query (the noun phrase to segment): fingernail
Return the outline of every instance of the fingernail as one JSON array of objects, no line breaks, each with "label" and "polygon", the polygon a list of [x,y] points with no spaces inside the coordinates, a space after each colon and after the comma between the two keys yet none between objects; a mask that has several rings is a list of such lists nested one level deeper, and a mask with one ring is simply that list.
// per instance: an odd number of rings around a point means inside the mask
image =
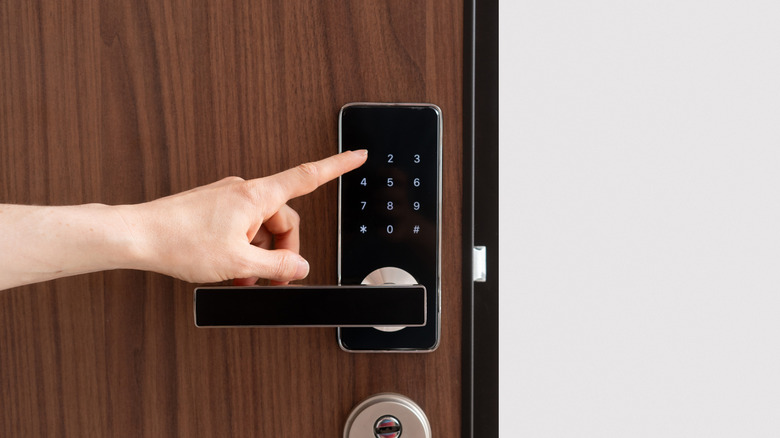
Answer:
[{"label": "fingernail", "polygon": [[352,151],[358,154],[363,156],[367,156],[368,154],[368,150],[366,149],[360,149],[362,150],[358,150]]},{"label": "fingernail", "polygon": [[309,264],[305,259],[301,258],[298,263],[296,274],[296,279],[302,279],[306,277],[308,275],[309,271]]}]

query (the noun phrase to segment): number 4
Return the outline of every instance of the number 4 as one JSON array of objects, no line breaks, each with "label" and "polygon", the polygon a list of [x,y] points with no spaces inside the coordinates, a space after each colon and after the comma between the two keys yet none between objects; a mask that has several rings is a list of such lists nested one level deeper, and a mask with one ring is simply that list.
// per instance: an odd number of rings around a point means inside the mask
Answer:
[{"label": "number 4", "polygon": [[366,178],[363,178],[360,183],[360,185],[365,186],[367,186],[367,183]]}]

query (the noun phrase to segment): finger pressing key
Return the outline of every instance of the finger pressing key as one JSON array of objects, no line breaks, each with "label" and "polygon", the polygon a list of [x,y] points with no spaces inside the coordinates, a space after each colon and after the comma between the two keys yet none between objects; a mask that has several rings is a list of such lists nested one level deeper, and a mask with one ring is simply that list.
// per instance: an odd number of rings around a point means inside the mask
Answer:
[{"label": "finger pressing key", "polygon": [[260,182],[264,185],[269,184],[273,187],[271,193],[283,198],[275,200],[284,204],[290,199],[310,193],[320,186],[362,165],[367,159],[367,150],[344,152],[319,161],[302,164],[296,167],[256,181]]}]

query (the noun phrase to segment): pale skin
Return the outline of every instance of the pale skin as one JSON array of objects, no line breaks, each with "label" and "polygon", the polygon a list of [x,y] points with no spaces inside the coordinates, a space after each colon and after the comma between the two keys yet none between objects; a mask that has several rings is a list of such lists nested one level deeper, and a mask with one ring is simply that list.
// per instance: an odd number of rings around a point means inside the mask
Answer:
[{"label": "pale skin", "polygon": [[367,158],[367,151],[346,152],[315,162],[307,163],[277,174],[252,180],[230,177],[211,184],[142,204],[110,206],[101,204],[50,207],[42,206],[0,205],[0,290],[73,275],[116,269],[133,269],[157,272],[194,283],[207,283],[231,280],[237,285],[252,285],[260,278],[272,280],[273,285],[306,278],[310,265],[299,253],[299,215],[286,204],[288,200],[310,193],[323,184],[362,165]]}]

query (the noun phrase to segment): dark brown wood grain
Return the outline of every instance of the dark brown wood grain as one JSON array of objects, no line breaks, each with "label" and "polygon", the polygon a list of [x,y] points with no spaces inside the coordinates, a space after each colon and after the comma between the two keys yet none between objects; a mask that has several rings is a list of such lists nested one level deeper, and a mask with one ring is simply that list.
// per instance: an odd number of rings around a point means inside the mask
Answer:
[{"label": "dark brown wood grain", "polygon": [[[348,354],[337,348],[334,329],[195,329],[192,314],[193,285],[152,273],[117,271],[80,276],[0,292],[0,436],[185,436],[340,437],[346,416],[355,404],[376,392],[402,392],[422,405],[432,423],[434,436],[460,437],[461,206],[462,4],[456,0],[386,1],[181,1],[0,1],[0,203],[55,204],[143,202],[234,175],[252,179],[337,152],[337,111],[352,101],[427,102],[439,104],[444,114],[443,295],[442,341],[438,350],[429,354]],[[333,183],[290,203],[302,215],[302,253],[313,265],[307,284],[336,283],[337,186]]]}]

